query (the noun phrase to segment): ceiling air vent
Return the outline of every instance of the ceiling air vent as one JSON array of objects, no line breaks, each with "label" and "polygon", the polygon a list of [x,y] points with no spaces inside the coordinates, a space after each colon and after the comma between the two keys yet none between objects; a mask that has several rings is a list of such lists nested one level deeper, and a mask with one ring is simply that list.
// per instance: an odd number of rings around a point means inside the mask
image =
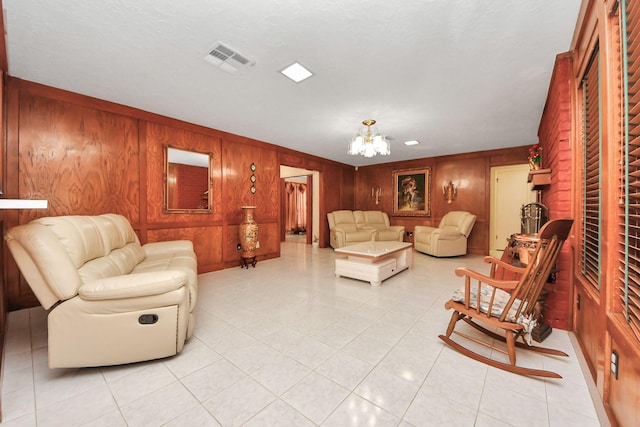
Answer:
[{"label": "ceiling air vent", "polygon": [[214,48],[203,58],[208,62],[215,65],[228,72],[234,74],[238,72],[239,70],[253,66],[256,62],[247,58],[245,55],[241,54],[234,49],[220,42],[218,42]]}]

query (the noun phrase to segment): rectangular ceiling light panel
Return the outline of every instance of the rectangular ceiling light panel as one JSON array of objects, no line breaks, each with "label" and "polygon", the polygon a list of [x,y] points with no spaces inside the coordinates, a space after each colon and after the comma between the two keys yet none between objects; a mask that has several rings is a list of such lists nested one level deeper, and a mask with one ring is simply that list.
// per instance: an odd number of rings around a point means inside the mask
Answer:
[{"label": "rectangular ceiling light panel", "polygon": [[314,74],[313,73],[297,62],[287,67],[280,72],[292,80],[297,83],[310,77]]},{"label": "rectangular ceiling light panel", "polygon": [[224,43],[218,42],[214,48],[210,50],[208,54],[203,58],[208,62],[219,67],[228,72],[234,74],[243,69],[253,66],[255,62]]}]

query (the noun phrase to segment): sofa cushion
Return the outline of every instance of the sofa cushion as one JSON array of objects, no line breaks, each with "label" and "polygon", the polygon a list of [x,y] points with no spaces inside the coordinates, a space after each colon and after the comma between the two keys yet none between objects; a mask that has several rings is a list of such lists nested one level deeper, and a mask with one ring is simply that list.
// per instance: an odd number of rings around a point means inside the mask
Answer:
[{"label": "sofa cushion", "polygon": [[80,216],[62,216],[58,217],[47,217],[34,220],[36,222],[45,225],[58,239],[60,243],[76,268],[80,267],[88,261],[105,255],[105,246],[99,229],[95,222],[88,217]]},{"label": "sofa cushion", "polygon": [[101,217],[109,219],[112,223],[116,224],[116,230],[120,235],[120,239],[119,241],[125,243],[118,246],[113,247],[122,247],[124,244],[133,242],[140,243],[138,238],[128,219],[121,215],[115,214],[104,214],[99,216]]},{"label": "sofa cushion", "polygon": [[186,273],[175,270],[173,271],[162,272],[155,271],[144,273],[116,276],[85,283],[79,289],[79,294],[82,299],[89,301],[93,301],[110,300],[128,298],[135,298],[165,294],[179,289],[185,285],[187,281]]},{"label": "sofa cushion", "polygon": [[98,279],[102,279],[114,276],[123,275],[131,273],[136,266],[144,259],[144,255],[138,243],[130,243],[121,248],[113,249],[108,255],[89,261],[77,270],[83,282],[84,283]]},{"label": "sofa cushion", "polygon": [[44,225],[56,236],[71,260],[83,283],[84,282],[130,273],[136,265],[142,261],[145,255],[140,246],[137,238],[127,219],[120,215],[107,214],[96,216],[69,216],[40,218],[34,221]]},{"label": "sofa cushion", "polygon": [[365,229],[363,228],[367,227],[367,226],[363,211],[356,210],[358,211],[353,211],[353,217],[356,224],[356,228],[359,230]]},{"label": "sofa cushion", "polygon": [[[135,243],[139,245],[137,237],[127,219],[120,215],[112,214],[106,214],[102,215],[86,217],[96,224],[101,235],[104,245],[104,255],[108,255],[115,249],[123,248],[126,244]],[[138,258],[137,262],[144,258],[144,254],[141,250],[140,254],[143,258]]]},{"label": "sofa cushion", "polygon": [[[150,243],[144,246],[144,248],[151,247],[150,254],[140,263],[136,265],[132,273],[138,273],[171,270],[178,270],[184,272],[187,276],[187,282],[189,290],[189,311],[194,310],[197,300],[197,264],[196,260],[193,256],[193,252],[185,250],[186,242],[191,246],[191,242],[185,241],[168,242]],[[164,249],[163,254],[158,251],[159,247]],[[172,249],[172,244],[176,244]]]},{"label": "sofa cushion", "polygon": [[403,233],[398,231],[399,230],[393,229],[389,230],[379,229],[376,234],[376,240],[381,241],[397,241],[401,238]]},{"label": "sofa cushion", "polygon": [[375,236],[375,230],[362,230],[360,231],[354,231],[346,234],[345,238],[346,240],[346,244],[360,243],[366,241],[373,240]]},{"label": "sofa cushion", "polygon": [[354,216],[352,211],[346,210],[337,211],[333,212],[333,215],[336,227],[341,229],[347,232],[353,232],[357,230],[356,223]]},{"label": "sofa cushion", "polygon": [[374,228],[378,230],[384,230],[388,228],[390,224],[388,217],[385,212],[379,211],[362,211],[362,216],[364,219],[364,223],[366,227],[370,227]]},{"label": "sofa cushion", "polygon": [[443,217],[438,228],[452,227],[458,230],[463,235],[468,238],[471,231],[474,225],[476,220],[476,216],[464,211],[450,211]]},{"label": "sofa cushion", "polygon": [[442,228],[434,229],[433,232],[437,234],[439,239],[444,240],[455,240],[461,238],[462,234],[458,228],[450,226],[447,226]]},{"label": "sofa cushion", "polygon": [[77,294],[77,290],[82,281],[74,265],[57,236],[45,225],[37,222],[33,222],[28,224],[17,226],[10,229],[5,238],[14,258],[20,267],[22,273],[44,308],[48,309],[57,302],[71,298]]}]

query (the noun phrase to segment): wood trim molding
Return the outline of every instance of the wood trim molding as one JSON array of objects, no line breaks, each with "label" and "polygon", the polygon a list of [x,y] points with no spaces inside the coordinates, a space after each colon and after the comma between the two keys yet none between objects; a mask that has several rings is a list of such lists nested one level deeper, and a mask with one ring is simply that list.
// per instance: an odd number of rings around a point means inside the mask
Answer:
[{"label": "wood trim molding", "polygon": [[3,72],[8,72],[8,61],[6,44],[5,31],[4,14],[4,10],[2,0],[0,0],[0,16],[0,70],[5,71]]}]

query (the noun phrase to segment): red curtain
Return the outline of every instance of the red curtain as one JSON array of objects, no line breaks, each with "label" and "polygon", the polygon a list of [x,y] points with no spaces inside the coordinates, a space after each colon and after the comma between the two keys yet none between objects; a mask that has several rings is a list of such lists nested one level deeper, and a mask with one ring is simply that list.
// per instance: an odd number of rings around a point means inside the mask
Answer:
[{"label": "red curtain", "polygon": [[306,232],[307,226],[307,184],[292,182],[285,182],[286,201],[285,214],[285,228],[286,232]]}]

